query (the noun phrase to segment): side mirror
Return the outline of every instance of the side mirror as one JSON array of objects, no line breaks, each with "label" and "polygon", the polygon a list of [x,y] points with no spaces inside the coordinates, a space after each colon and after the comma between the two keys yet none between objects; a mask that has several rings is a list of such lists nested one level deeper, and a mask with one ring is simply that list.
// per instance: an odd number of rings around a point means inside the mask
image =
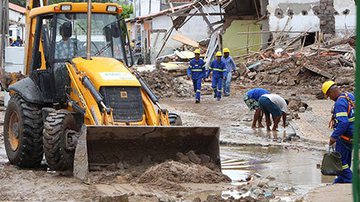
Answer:
[{"label": "side mirror", "polygon": [[109,42],[107,43],[111,42],[112,38],[112,31],[110,27],[108,26],[106,26],[103,30],[106,40],[106,42]]},{"label": "side mirror", "polygon": [[115,38],[119,38],[120,36],[120,28],[116,25],[118,24],[112,24],[111,26],[112,36]]}]

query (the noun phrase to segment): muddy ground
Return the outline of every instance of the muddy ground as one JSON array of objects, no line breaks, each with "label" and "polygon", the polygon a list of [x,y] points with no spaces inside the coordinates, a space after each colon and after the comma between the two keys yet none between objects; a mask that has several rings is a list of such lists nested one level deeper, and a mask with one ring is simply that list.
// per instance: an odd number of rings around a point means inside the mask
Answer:
[{"label": "muddy ground", "polygon": [[[202,201],[218,201],[222,198],[256,198],[266,201],[287,201],[302,200],[310,190],[331,182],[333,178],[324,178],[317,167],[320,162],[330,131],[326,127],[330,117],[331,101],[318,100],[312,95],[298,95],[311,107],[303,113],[297,113],[300,119],[292,120],[286,129],[280,128],[279,133],[268,132],[263,129],[254,129],[250,128],[252,115],[242,100],[242,95],[247,89],[239,85],[232,85],[232,96],[223,98],[220,102],[215,101],[211,95],[203,96],[201,104],[195,104],[193,98],[164,98],[161,103],[172,112],[176,112],[180,115],[185,126],[218,126],[222,129],[220,134],[221,146],[222,172],[231,178],[231,182],[222,179],[220,183],[195,183],[189,179],[186,183],[166,180],[159,178],[153,179],[142,175],[147,169],[128,168],[124,172],[110,171],[112,170],[91,173],[90,181],[85,182],[47,170],[45,161],[42,168],[35,170],[21,170],[9,164],[6,155],[3,143],[3,136],[0,137],[0,201],[8,200],[17,201],[84,201],[88,200],[111,201]],[[291,91],[268,86],[269,89],[286,97],[292,95]],[[148,172],[163,172],[162,168],[150,167]],[[183,166],[176,164],[179,174],[184,174]],[[3,123],[4,111],[2,107],[0,119]],[[175,165],[170,162],[169,169]]]}]

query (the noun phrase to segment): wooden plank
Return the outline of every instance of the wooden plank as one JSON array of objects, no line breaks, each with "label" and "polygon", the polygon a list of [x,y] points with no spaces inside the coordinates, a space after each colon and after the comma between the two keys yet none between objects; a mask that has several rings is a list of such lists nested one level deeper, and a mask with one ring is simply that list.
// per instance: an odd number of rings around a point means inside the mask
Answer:
[{"label": "wooden plank", "polygon": [[176,34],[171,37],[172,39],[180,42],[184,44],[189,45],[193,47],[197,48],[199,47],[199,43],[181,34]]}]

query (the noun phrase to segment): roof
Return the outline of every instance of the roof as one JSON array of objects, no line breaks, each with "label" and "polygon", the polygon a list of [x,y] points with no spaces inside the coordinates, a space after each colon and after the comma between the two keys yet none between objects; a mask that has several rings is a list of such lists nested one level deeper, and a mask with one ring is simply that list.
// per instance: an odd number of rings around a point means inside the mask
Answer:
[{"label": "roof", "polygon": [[[224,8],[228,6],[233,0],[196,0],[184,5],[178,6],[163,10],[159,12],[137,17],[133,19],[128,19],[127,22],[143,21],[150,20],[155,17],[166,15],[170,15],[176,13],[189,13],[193,8],[198,9],[204,6],[205,5],[219,5],[223,7]],[[182,0],[177,0],[180,1]]]},{"label": "roof", "polygon": [[9,2],[9,9],[13,10],[22,14],[25,14],[26,10],[27,9],[23,7]]},{"label": "roof", "polygon": [[175,7],[163,10],[159,12],[147,15],[137,17],[133,20],[138,21],[143,21],[152,19],[152,18],[164,15],[166,15],[173,12],[185,9],[192,8],[194,6],[195,2],[194,2],[192,3],[191,3]]}]

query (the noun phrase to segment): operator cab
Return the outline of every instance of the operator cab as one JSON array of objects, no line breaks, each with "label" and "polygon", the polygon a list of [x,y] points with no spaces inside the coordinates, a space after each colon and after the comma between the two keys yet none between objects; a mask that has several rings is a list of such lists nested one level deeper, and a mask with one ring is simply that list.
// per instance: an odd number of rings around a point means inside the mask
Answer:
[{"label": "operator cab", "polygon": [[[87,22],[87,12],[85,3],[61,3],[54,5],[46,6],[33,9],[30,13],[30,30],[31,30],[28,48],[28,62],[26,65],[26,72],[38,85],[42,94],[45,103],[65,103],[67,99],[66,95],[70,93],[68,87],[70,82],[65,63],[67,62],[72,63],[72,60],[79,57],[86,58]],[[117,7],[112,4],[105,4],[93,3],[93,12],[91,16],[91,57],[100,57],[113,58],[121,62],[128,67],[132,67],[133,61],[127,29],[124,19],[119,14],[120,7]]]},{"label": "operator cab", "polygon": [[[116,58],[121,61],[128,63],[128,59],[130,59],[130,50],[126,42],[127,38],[125,29],[121,29],[121,24],[125,25],[116,15],[102,14],[96,13],[92,14],[91,45],[91,56]],[[54,62],[57,63],[71,60],[76,57],[86,57],[87,15],[86,13],[66,13],[64,14],[57,14],[55,18],[55,24],[52,29],[56,28]]]}]

